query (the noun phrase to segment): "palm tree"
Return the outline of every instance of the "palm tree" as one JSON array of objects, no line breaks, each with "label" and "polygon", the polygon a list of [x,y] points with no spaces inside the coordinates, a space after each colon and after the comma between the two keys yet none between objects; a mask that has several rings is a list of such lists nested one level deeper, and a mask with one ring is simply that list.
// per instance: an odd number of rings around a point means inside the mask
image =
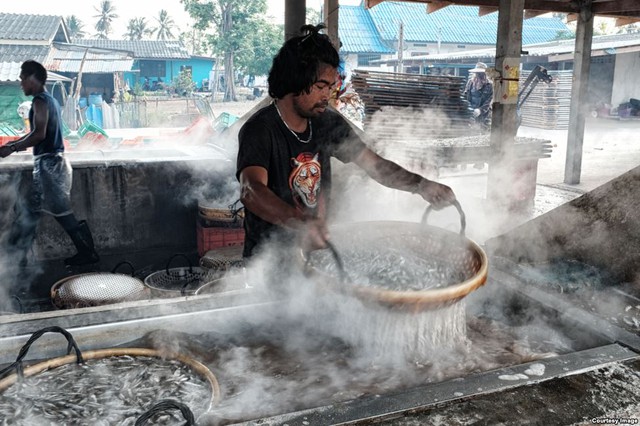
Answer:
[{"label": "palm tree", "polygon": [[173,39],[172,29],[175,27],[175,23],[166,10],[160,10],[158,18],[153,18],[160,24],[153,30],[157,32],[157,39],[160,40]]},{"label": "palm tree", "polygon": [[127,28],[127,33],[123,36],[130,40],[140,40],[146,36],[153,34],[154,30],[147,27],[146,17],[139,17],[137,18],[130,19]]},{"label": "palm tree", "polygon": [[94,16],[95,18],[99,18],[97,22],[95,27],[97,31],[97,37],[103,39],[107,38],[112,29],[112,21],[119,16],[115,13],[116,9],[110,0],[101,0],[99,8],[94,8],[99,14]]},{"label": "palm tree", "polygon": [[74,38],[80,39],[85,38],[86,34],[83,30],[84,24],[75,15],[71,15],[66,18],[67,27],[69,34],[69,38],[73,39]]}]

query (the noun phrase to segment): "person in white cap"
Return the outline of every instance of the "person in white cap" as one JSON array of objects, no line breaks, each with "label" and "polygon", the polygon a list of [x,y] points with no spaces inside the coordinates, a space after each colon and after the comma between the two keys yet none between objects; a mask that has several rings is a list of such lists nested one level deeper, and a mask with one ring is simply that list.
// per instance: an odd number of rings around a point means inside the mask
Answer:
[{"label": "person in white cap", "polygon": [[493,87],[491,81],[487,78],[486,73],[487,65],[479,61],[475,67],[468,72],[473,74],[467,83],[463,94],[469,102],[469,107],[473,110],[472,114],[476,122],[484,128],[488,126],[490,122],[491,108],[493,93]]}]

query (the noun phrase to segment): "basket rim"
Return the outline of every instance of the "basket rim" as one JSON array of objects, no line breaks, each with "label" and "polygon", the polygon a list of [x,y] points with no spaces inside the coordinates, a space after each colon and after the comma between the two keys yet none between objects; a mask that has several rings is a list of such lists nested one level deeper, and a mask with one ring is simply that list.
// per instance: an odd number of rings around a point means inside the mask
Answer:
[{"label": "basket rim", "polygon": [[240,209],[234,215],[234,210],[227,207],[217,207],[209,206],[202,202],[198,202],[198,212],[201,217],[208,219],[223,221],[238,221],[244,218],[244,209]]},{"label": "basket rim", "polygon": [[[176,292],[180,293],[182,291],[179,289],[171,289],[163,287],[158,287],[154,281],[156,277],[162,275],[167,276],[167,269],[161,269],[150,274],[146,276],[143,282],[144,285],[156,291],[163,292],[175,293]],[[196,276],[196,269],[200,276],[198,279],[193,281],[199,281],[201,277],[205,276],[209,273],[208,269],[201,266],[183,266],[179,267],[169,268],[168,271],[170,272],[178,270],[187,270],[191,269]]]},{"label": "basket rim", "polygon": [[[440,306],[455,302],[464,297],[486,283],[488,275],[488,258],[484,250],[476,243],[468,238],[442,228],[412,222],[396,221],[365,221],[342,224],[352,229],[354,225],[381,226],[408,226],[425,230],[433,229],[440,233],[450,233],[452,237],[464,242],[467,250],[471,250],[475,255],[479,257],[480,267],[473,276],[459,283],[442,288],[403,291],[399,290],[389,290],[374,286],[366,286],[352,282],[348,283],[342,283],[327,274],[321,272],[312,267],[314,274],[330,278],[326,282],[327,286],[341,293],[353,294],[357,297],[365,300],[377,302],[385,305],[400,306],[418,310]],[[303,259],[307,259],[301,249],[300,255]]]},{"label": "basket rim", "polygon": [[[198,374],[204,377],[209,384],[211,391],[211,397],[206,411],[210,411],[212,407],[218,404],[221,396],[220,387],[216,377],[213,373],[206,365],[195,359],[179,353],[175,353],[146,348],[137,348],[106,348],[86,351],[82,351],[82,357],[85,361],[110,357],[127,356],[145,356],[157,358],[164,360],[170,359],[179,361],[193,369]],[[25,367],[23,371],[24,377],[29,377],[50,369],[76,362],[77,360],[76,354],[70,354],[65,356],[57,357]],[[0,393],[4,392],[8,388],[16,383],[19,377],[15,372],[10,375],[0,380]]]}]

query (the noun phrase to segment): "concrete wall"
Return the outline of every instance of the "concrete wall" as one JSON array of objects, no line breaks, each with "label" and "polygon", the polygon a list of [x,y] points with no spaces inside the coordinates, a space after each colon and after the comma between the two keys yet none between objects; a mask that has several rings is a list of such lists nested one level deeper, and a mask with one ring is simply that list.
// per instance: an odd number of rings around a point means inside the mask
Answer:
[{"label": "concrete wall", "polygon": [[[109,164],[91,164],[87,162],[74,165],[72,196],[72,206],[78,219],[86,219],[92,231],[98,251],[102,254],[113,254],[155,249],[177,252],[196,251],[196,223],[198,199],[205,197],[209,199],[224,198],[229,190],[229,180],[233,178],[235,166],[231,161],[189,158],[180,160],[134,161]],[[0,224],[2,233],[7,232],[13,219],[12,209],[18,192],[26,194],[31,182],[31,167],[29,163],[19,166],[0,168],[0,181],[5,189],[0,193]],[[57,259],[75,253],[71,241],[51,216],[44,215],[40,223],[34,248],[38,259]]]},{"label": "concrete wall", "polygon": [[633,52],[631,53],[621,53],[616,56],[616,64],[614,74],[614,81],[611,101],[612,105],[616,107],[621,103],[628,102],[630,98],[640,99],[640,86],[638,83],[638,76],[640,73],[640,52]]}]

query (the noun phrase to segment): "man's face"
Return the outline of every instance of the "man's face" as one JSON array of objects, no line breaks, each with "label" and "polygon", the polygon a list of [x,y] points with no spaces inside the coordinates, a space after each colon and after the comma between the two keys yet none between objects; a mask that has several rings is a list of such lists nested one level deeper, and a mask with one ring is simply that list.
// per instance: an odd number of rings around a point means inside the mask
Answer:
[{"label": "man's face", "polygon": [[37,80],[34,75],[26,76],[23,72],[20,75],[20,81],[21,87],[23,91],[26,96],[32,96],[35,92]]},{"label": "man's face", "polygon": [[308,118],[316,117],[325,111],[331,97],[334,92],[334,88],[338,82],[338,76],[337,69],[328,65],[323,65],[320,68],[316,82],[311,86],[311,90],[308,94],[303,91],[300,95],[293,97],[293,105],[296,111],[300,116]]}]

